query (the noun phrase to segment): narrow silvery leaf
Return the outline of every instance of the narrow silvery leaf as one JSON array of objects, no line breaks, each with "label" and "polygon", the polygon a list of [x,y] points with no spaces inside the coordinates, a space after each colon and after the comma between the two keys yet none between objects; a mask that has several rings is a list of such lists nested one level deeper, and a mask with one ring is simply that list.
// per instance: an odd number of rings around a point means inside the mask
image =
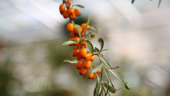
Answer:
[{"label": "narrow silvery leaf", "polygon": [[92,43],[88,40],[85,41],[90,52],[93,52],[93,47]]},{"label": "narrow silvery leaf", "polygon": [[100,51],[96,46],[94,50],[94,51],[98,53]]},{"label": "narrow silvery leaf", "polygon": [[66,42],[62,43],[62,46],[69,46],[67,45],[78,43],[77,41],[70,40],[68,41],[64,41]]},{"label": "narrow silvery leaf", "polygon": [[63,61],[69,63],[73,64],[78,63],[78,60],[76,59],[72,59],[74,60],[65,60]]},{"label": "narrow silvery leaf", "polygon": [[131,0],[132,5],[135,1],[136,0]]},{"label": "narrow silvery leaf", "polygon": [[127,84],[126,82],[122,82],[124,83],[124,87],[128,90],[130,89]]},{"label": "narrow silvery leaf", "polygon": [[98,41],[99,42],[101,47],[100,50],[101,52],[104,46],[104,42],[102,38],[99,38]]},{"label": "narrow silvery leaf", "polygon": [[93,93],[93,96],[98,96],[100,88],[100,81],[98,75],[97,78],[95,89]]},{"label": "narrow silvery leaf", "polygon": [[116,88],[115,90],[114,86],[110,86],[108,83],[104,83],[105,88],[109,90],[109,92],[114,93],[116,92]]},{"label": "narrow silvery leaf", "polygon": [[97,34],[97,32],[92,30],[88,30],[84,32],[86,32],[86,34],[92,33],[95,34]]},{"label": "narrow silvery leaf", "polygon": [[101,51],[108,51],[110,49],[104,49]]},{"label": "narrow silvery leaf", "polygon": [[85,29],[90,23],[90,17],[88,17],[88,20],[86,24]]},{"label": "narrow silvery leaf", "polygon": [[117,78],[121,83],[122,81],[120,78],[113,70],[109,69],[109,70],[113,76]]},{"label": "narrow silvery leaf", "polygon": [[100,59],[104,64],[110,68],[111,68],[111,65],[105,60],[106,59],[101,56],[99,57]]},{"label": "narrow silvery leaf", "polygon": [[81,8],[85,8],[83,5],[79,4],[75,4],[71,6],[76,6]]},{"label": "narrow silvery leaf", "polygon": [[158,5],[159,8],[160,6],[160,5],[162,1],[163,0],[159,0]]},{"label": "narrow silvery leaf", "polygon": [[90,25],[90,30],[92,30],[96,32],[97,30],[95,27],[91,26]]}]

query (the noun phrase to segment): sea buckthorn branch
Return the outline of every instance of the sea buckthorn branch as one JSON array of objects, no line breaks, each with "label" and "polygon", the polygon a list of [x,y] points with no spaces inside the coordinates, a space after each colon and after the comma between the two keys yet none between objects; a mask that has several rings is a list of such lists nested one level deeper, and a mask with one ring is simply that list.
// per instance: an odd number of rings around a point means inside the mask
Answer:
[{"label": "sea buckthorn branch", "polygon": [[[84,8],[84,6],[77,4],[72,5],[70,0],[63,0],[63,2],[64,3],[60,4],[59,9],[61,14],[65,19],[69,18],[69,22],[67,25],[67,29],[69,33],[70,31],[70,40],[67,41],[62,44],[62,45],[66,46],[70,46],[74,48],[72,55],[72,60],[65,60],[65,62],[72,63],[76,64],[76,68],[79,70],[79,74],[84,77],[86,77],[89,79],[93,79],[97,78],[96,82],[96,86],[94,92],[94,96],[107,96],[111,94],[111,93],[115,93],[117,89],[115,88],[110,74],[111,74],[115,77],[121,82],[122,82],[123,86],[128,89],[127,85],[120,79],[114,71],[113,69],[115,69],[119,67],[114,68],[110,65],[104,57],[103,51],[106,51],[106,49],[103,49],[104,45],[104,40],[101,38],[98,39],[99,45],[100,43],[100,48],[94,47],[90,40],[93,39],[94,39],[96,32],[97,29],[94,27],[89,25],[90,23],[90,19],[88,19],[87,23],[84,23],[80,25],[76,24],[75,25],[74,19],[79,16],[81,15],[81,13],[79,9],[72,7],[78,6],[76,7]],[[93,63],[94,59],[98,60],[99,62],[95,64]],[[98,58],[98,59],[96,58],[97,56]]]}]

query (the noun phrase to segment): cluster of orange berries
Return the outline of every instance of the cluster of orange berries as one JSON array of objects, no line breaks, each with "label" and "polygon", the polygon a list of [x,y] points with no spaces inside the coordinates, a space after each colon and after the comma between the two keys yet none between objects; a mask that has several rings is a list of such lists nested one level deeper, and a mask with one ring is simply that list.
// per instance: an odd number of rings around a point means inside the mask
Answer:
[{"label": "cluster of orange berries", "polygon": [[75,16],[80,16],[81,14],[80,10],[75,8],[71,8],[71,1],[69,0],[65,1],[67,0],[63,0],[63,4],[61,4],[59,8],[60,10],[61,15],[62,14],[64,18],[68,18],[68,17],[72,20],[73,20],[77,17]]},{"label": "cluster of orange berries", "polygon": [[[87,50],[87,46],[85,40],[81,38],[85,38],[85,31],[86,31],[90,29],[90,26],[85,24],[86,23],[81,24],[81,26],[77,26],[77,27],[71,22],[76,16],[80,16],[80,11],[77,9],[70,8],[71,4],[70,0],[66,0],[68,1],[63,2],[63,4],[61,4],[59,8],[61,13],[64,17],[64,18],[66,17],[70,17],[70,21],[67,25],[67,29],[70,33],[70,40],[72,40],[78,42],[70,45],[71,46],[75,46],[72,56],[76,58],[78,60],[78,64],[77,62],[76,67],[79,71],[80,75],[85,76],[86,76],[89,71],[91,70],[92,66],[92,62],[93,62],[95,58],[94,54],[90,52]],[[101,69],[98,69],[97,72],[95,72],[88,74],[88,78],[90,79],[94,79],[96,78],[96,74],[100,74],[101,73]],[[68,8],[67,7],[68,11],[64,5],[65,4],[66,4]],[[67,14],[68,14],[68,16],[64,15]],[[74,17],[74,18],[72,17],[73,15]],[[66,12],[68,13],[65,13]]]}]

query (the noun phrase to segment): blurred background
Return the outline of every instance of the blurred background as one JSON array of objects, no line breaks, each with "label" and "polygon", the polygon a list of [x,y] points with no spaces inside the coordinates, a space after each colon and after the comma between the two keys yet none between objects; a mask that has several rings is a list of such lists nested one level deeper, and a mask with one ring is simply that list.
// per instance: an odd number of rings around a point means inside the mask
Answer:
[{"label": "blurred background", "polygon": [[[65,30],[68,19],[66,20],[59,14],[59,6],[62,2],[62,0],[0,0],[0,96],[92,96],[95,83],[95,80],[89,80],[81,77],[78,73],[74,65],[65,63],[62,61],[71,57],[72,48],[68,47],[62,47],[61,44],[63,41],[68,40],[69,33]],[[114,66],[120,66],[120,68],[116,70],[121,78],[126,82],[130,88],[130,91],[118,88],[117,92],[112,96],[170,96],[170,19],[169,21],[170,13],[170,0],[163,0],[159,8],[157,7],[158,3],[158,0],[138,0],[132,5],[129,0],[73,0],[74,5],[78,3],[84,5],[86,9],[80,9],[82,13],[81,17],[76,19],[76,23],[87,22],[87,16],[89,16],[91,20],[91,24],[98,28],[98,33],[97,37],[102,37],[105,41],[105,48],[110,49],[105,54],[110,63]],[[97,46],[97,40],[92,41]]]}]

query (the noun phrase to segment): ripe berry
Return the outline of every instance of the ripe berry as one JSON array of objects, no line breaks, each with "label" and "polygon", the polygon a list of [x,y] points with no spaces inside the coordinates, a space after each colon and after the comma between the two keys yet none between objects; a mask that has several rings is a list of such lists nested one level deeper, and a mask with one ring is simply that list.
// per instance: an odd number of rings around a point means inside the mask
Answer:
[{"label": "ripe berry", "polygon": [[80,50],[80,54],[82,57],[86,57],[87,56],[87,52],[86,48],[81,48]]},{"label": "ripe berry", "polygon": [[64,11],[63,13],[63,17],[66,18],[68,18],[69,15],[68,15],[67,11]]},{"label": "ripe berry", "polygon": [[81,14],[80,10],[79,9],[75,9],[75,14],[76,16],[80,16]]},{"label": "ripe berry", "polygon": [[80,60],[76,65],[77,70],[78,69],[81,69],[83,66],[83,62]]},{"label": "ripe berry", "polygon": [[84,65],[84,68],[90,69],[91,67],[92,62],[90,61],[85,61],[83,65]]},{"label": "ripe berry", "polygon": [[74,25],[72,23],[68,23],[67,25],[67,29],[69,32],[73,32],[74,28]]},{"label": "ripe berry", "polygon": [[75,33],[78,34],[79,34],[79,30],[81,34],[82,30],[82,29],[79,25],[79,27],[75,27],[74,30]]},{"label": "ripe berry", "polygon": [[75,12],[74,8],[69,8],[67,11],[68,15],[74,14],[74,10]]},{"label": "ripe berry", "polygon": [[80,38],[78,37],[74,37],[70,39],[76,41],[79,43],[80,42]]},{"label": "ripe berry", "polygon": [[92,61],[96,58],[95,57],[93,54],[91,57],[91,61]]},{"label": "ripe berry", "polygon": [[78,48],[77,47],[75,48],[74,49],[72,56],[75,57],[80,53],[78,52],[80,52]]},{"label": "ripe berry", "polygon": [[66,8],[64,4],[61,4],[59,8],[61,14],[63,14],[66,10]]},{"label": "ripe berry", "polygon": [[74,32],[71,32],[70,37],[73,38],[74,36]]},{"label": "ripe berry", "polygon": [[88,78],[91,79],[95,79],[96,78],[96,74],[94,73],[92,73],[88,75]]},{"label": "ripe berry", "polygon": [[77,60],[81,60],[82,59],[81,55],[77,55]]},{"label": "ripe berry", "polygon": [[79,75],[85,76],[88,71],[87,69],[82,69],[84,68],[80,69],[79,73],[81,74]]},{"label": "ripe berry", "polygon": [[101,69],[98,69],[96,73],[99,74],[101,73]]},{"label": "ripe berry", "polygon": [[71,6],[71,2],[72,1],[68,0],[67,1],[66,3],[69,8]]},{"label": "ripe berry", "polygon": [[87,61],[91,60],[92,53],[88,53],[85,58]]},{"label": "ripe berry", "polygon": [[83,30],[81,33],[82,38],[83,36],[84,38],[85,33]]},{"label": "ripe berry", "polygon": [[73,20],[74,20],[76,16],[73,12],[73,14],[70,14],[70,19]]},{"label": "ripe berry", "polygon": [[82,47],[87,48],[87,46],[85,42],[83,42],[85,41],[81,42],[81,46],[84,46]]},{"label": "ripe berry", "polygon": [[85,31],[90,29],[90,26],[88,24],[87,27],[85,23],[84,22],[81,26]]}]

